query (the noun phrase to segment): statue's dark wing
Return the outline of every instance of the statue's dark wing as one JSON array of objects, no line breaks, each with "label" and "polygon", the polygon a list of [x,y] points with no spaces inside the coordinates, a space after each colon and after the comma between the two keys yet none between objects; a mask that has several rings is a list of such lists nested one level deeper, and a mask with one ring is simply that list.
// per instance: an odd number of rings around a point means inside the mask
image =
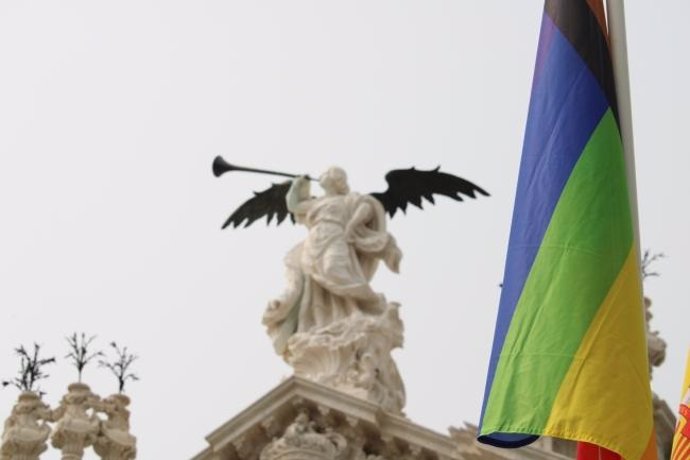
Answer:
[{"label": "statue's dark wing", "polygon": [[286,196],[292,182],[292,180],[277,184],[273,184],[270,188],[260,192],[254,192],[254,197],[248,200],[232,213],[221,228],[225,228],[232,224],[236,228],[245,221],[244,227],[246,227],[266,215],[268,225],[274,217],[277,217],[277,224],[282,223],[289,213],[294,224],[294,218],[287,208],[286,200]]},{"label": "statue's dark wing", "polygon": [[392,218],[400,208],[405,213],[408,204],[413,204],[422,210],[422,197],[434,205],[433,194],[443,195],[458,201],[463,201],[463,195],[475,198],[477,193],[488,196],[487,192],[478,186],[462,178],[449,174],[440,171],[440,166],[430,171],[418,170],[414,168],[397,170],[393,170],[387,173],[385,177],[389,186],[387,192],[370,194],[382,203],[386,211]]}]

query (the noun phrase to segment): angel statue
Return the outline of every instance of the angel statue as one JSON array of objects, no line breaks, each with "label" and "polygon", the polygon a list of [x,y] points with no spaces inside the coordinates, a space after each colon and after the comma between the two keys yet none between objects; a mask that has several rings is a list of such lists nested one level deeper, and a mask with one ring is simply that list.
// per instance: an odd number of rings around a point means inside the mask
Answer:
[{"label": "angel statue", "polygon": [[275,217],[279,225],[289,215],[292,221],[304,225],[308,230],[306,238],[290,250],[285,258],[287,286],[282,295],[269,302],[262,319],[273,341],[275,351],[294,367],[296,374],[380,404],[385,409],[400,413],[404,404],[404,388],[395,364],[390,356],[391,350],[402,346],[402,324],[398,315],[399,304],[387,301],[384,295],[373,290],[370,284],[380,261],[397,274],[402,256],[394,238],[386,229],[386,213],[393,217],[398,210],[406,211],[408,203],[422,208],[422,198],[434,203],[433,194],[444,195],[461,202],[464,196],[475,198],[477,194],[488,195],[483,189],[464,179],[442,172],[438,168],[428,171],[409,169],[391,171],[385,176],[389,186],[387,192],[363,194],[350,191],[345,170],[331,166],[317,181],[325,194],[316,197],[311,194],[311,177],[233,166],[218,156],[214,162],[215,176],[234,170],[275,174],[292,177],[289,181],[273,185],[265,191],[257,193],[232,213],[222,227],[248,225],[265,216],[269,224]]}]

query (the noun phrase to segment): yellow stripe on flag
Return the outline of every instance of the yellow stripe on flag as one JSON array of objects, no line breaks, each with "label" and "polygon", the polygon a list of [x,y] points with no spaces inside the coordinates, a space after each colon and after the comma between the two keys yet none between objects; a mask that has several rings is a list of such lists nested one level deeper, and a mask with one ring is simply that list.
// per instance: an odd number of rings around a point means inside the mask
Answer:
[{"label": "yellow stripe on flag", "polygon": [[575,357],[556,398],[551,415],[544,431],[545,435],[570,439],[577,439],[596,444],[618,453],[626,460],[640,460],[647,456],[655,438],[652,418],[652,402],[646,353],[645,328],[637,253],[632,248],[622,269],[596,315]]}]

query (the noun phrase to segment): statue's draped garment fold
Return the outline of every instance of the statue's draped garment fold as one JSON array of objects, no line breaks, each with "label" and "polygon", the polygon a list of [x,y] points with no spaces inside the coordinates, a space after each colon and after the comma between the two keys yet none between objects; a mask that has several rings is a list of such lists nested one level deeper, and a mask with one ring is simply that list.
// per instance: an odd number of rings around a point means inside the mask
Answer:
[{"label": "statue's draped garment fold", "polygon": [[[398,271],[401,254],[394,239],[386,230],[385,212],[382,205],[372,196],[350,193],[343,195],[327,196],[315,199],[303,200],[307,202],[303,213],[294,213],[297,221],[303,223],[310,230],[307,238],[291,250],[285,258],[287,287],[279,298],[269,303],[263,319],[273,340],[276,351],[281,355],[285,352],[288,339],[295,333],[312,331],[333,325],[337,321],[356,314],[380,314],[386,307],[386,301],[383,295],[373,291],[369,284],[381,259],[394,272]],[[291,189],[288,195],[288,200],[294,199],[298,192]]]}]

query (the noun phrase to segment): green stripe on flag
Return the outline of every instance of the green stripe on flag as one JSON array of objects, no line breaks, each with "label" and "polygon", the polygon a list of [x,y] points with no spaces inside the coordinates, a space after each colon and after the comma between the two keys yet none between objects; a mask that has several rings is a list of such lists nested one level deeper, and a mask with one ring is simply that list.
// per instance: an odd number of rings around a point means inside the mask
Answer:
[{"label": "green stripe on flag", "polygon": [[483,421],[483,434],[500,431],[539,434],[546,424],[561,383],[595,314],[620,271],[633,243],[633,235],[623,153],[619,131],[612,113],[609,109],[596,128],[563,191],[520,298],[502,350]]}]

